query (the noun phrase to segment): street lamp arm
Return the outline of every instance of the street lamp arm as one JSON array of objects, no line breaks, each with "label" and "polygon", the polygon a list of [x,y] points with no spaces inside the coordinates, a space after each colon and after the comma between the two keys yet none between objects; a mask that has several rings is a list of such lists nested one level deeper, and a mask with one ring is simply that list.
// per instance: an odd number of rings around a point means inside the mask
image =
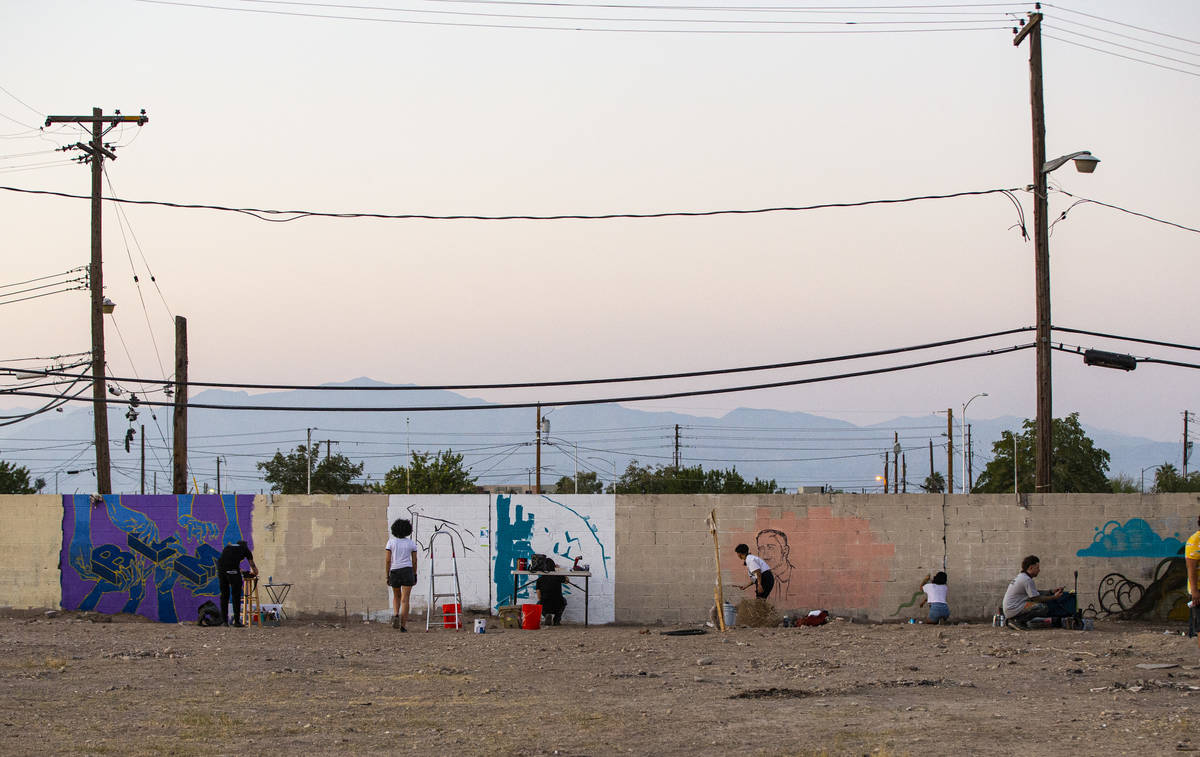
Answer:
[{"label": "street lamp arm", "polygon": [[1048,174],[1070,161],[1077,160],[1077,170],[1086,173],[1094,172],[1095,166],[1100,160],[1094,157],[1091,152],[1086,150],[1076,152],[1045,162],[1042,169],[1043,174]]}]

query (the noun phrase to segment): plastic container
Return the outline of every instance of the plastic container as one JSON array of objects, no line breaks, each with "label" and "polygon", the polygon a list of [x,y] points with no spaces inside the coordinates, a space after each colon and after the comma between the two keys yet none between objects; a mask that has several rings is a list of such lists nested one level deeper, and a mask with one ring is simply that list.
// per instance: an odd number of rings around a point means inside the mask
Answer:
[{"label": "plastic container", "polygon": [[474,633],[478,634],[482,634],[486,633],[486,620],[482,618],[476,618],[474,621]]},{"label": "plastic container", "polygon": [[517,570],[521,571],[525,571],[527,569],[528,563],[526,558],[517,558]]},{"label": "plastic container", "polygon": [[728,628],[736,625],[736,617],[737,615],[736,608],[732,603],[726,602],[723,605],[724,625]]},{"label": "plastic container", "polygon": [[451,604],[443,604],[443,614],[444,628],[448,628],[457,630],[461,628],[461,606],[455,602]]},{"label": "plastic container", "polygon": [[541,628],[542,606],[539,604],[521,604],[522,615],[521,628],[525,630],[537,630]]}]

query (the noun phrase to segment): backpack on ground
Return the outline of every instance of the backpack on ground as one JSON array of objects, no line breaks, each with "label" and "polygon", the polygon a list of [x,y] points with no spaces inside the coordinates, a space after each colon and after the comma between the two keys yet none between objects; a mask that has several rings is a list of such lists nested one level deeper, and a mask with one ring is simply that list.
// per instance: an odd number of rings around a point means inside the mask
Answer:
[{"label": "backpack on ground", "polygon": [[198,617],[197,624],[200,626],[219,626],[223,624],[223,618],[217,605],[211,601],[205,601],[198,609]]}]

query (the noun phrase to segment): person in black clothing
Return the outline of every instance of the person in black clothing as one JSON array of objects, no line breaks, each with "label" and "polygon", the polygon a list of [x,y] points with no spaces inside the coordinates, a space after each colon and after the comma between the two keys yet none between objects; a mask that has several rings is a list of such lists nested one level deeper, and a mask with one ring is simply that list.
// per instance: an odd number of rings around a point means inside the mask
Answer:
[{"label": "person in black clothing", "polygon": [[[240,615],[243,591],[243,578],[240,567],[243,560],[247,561],[251,568],[249,575],[256,576],[258,572],[251,552],[245,540],[232,544],[226,545],[217,561],[217,567],[220,589],[220,605],[224,625],[243,626]],[[231,599],[233,604],[233,624],[229,622],[229,607]]]},{"label": "person in black clothing", "polygon": [[[544,617],[552,619],[552,624],[557,626],[561,624],[562,615],[567,604],[563,594],[563,586],[567,581],[567,576],[541,575],[537,580],[535,586],[538,597],[538,602],[542,607],[542,613]],[[553,561],[547,560],[546,570],[553,571],[557,568]]]}]

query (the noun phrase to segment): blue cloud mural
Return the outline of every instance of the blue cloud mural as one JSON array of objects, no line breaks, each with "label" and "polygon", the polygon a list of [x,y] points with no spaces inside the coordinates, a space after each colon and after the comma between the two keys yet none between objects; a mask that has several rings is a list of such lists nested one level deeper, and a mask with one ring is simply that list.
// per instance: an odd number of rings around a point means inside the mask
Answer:
[{"label": "blue cloud mural", "polygon": [[1123,526],[1117,521],[1110,521],[1098,529],[1091,546],[1077,551],[1076,556],[1113,558],[1124,557],[1138,557],[1157,558],[1177,556],[1184,545],[1177,532],[1173,537],[1161,538],[1145,520],[1138,518],[1129,519]]}]

